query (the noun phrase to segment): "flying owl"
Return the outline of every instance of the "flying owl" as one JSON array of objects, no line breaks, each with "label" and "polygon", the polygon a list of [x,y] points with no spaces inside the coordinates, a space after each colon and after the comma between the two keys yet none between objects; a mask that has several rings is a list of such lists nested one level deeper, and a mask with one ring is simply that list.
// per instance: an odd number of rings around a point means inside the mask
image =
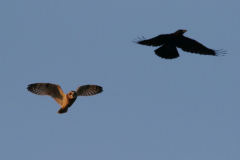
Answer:
[{"label": "flying owl", "polygon": [[85,85],[78,87],[76,91],[71,91],[66,94],[64,93],[59,85],[48,83],[36,83],[32,84],[29,84],[27,88],[28,90],[29,91],[35,94],[40,95],[47,95],[52,97],[61,107],[57,113],[61,114],[67,112],[69,107],[74,103],[77,98],[77,96],[89,96],[97,94],[102,92],[103,90],[104,89],[100,86],[94,85]]},{"label": "flying owl", "polygon": [[143,37],[144,38],[143,40],[135,41],[137,43],[142,45],[153,46],[162,46],[155,50],[155,54],[162,58],[167,59],[173,59],[179,57],[179,54],[176,47],[180,48],[184,51],[198,54],[205,55],[210,55],[214,56],[223,55],[227,52],[220,50],[216,50],[210,49],[206,47],[200,43],[195,40],[189,38],[182,35],[187,31],[185,30],[179,30],[175,32],[170,34],[162,34],[156,37],[150,39],[146,39]]}]

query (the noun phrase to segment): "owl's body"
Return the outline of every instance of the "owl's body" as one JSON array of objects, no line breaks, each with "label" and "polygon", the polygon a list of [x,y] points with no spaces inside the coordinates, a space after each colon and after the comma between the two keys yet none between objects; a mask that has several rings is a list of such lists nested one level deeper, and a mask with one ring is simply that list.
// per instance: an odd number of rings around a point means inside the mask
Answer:
[{"label": "owl's body", "polygon": [[59,111],[57,112],[60,113],[66,113],[69,107],[71,107],[73,103],[74,103],[77,98],[77,95],[75,91],[70,91],[68,94],[63,97],[63,99],[61,107]]},{"label": "owl's body", "polygon": [[78,87],[76,91],[71,91],[67,94],[64,93],[59,85],[48,83],[37,83],[33,84],[29,84],[27,89],[31,92],[38,95],[48,95],[55,99],[55,100],[61,107],[58,112],[59,114],[68,112],[69,106],[70,108],[77,98],[77,96],[89,96],[97,94],[102,92],[103,91],[101,86],[93,85],[85,85]]}]

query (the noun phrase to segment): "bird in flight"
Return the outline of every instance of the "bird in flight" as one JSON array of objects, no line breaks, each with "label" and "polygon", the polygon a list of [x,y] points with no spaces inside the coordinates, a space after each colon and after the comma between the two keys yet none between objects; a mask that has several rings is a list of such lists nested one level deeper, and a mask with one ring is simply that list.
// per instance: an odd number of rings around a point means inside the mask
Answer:
[{"label": "bird in flight", "polygon": [[69,107],[74,103],[77,98],[77,96],[89,96],[97,94],[102,92],[103,90],[101,86],[93,85],[85,85],[78,87],[76,91],[71,91],[66,94],[64,93],[59,85],[48,83],[35,83],[33,84],[29,84],[27,88],[28,90],[29,91],[35,94],[40,95],[47,95],[52,97],[61,107],[57,113],[61,114],[67,112]]},{"label": "bird in flight", "polygon": [[180,48],[184,51],[198,54],[207,55],[211,55],[216,56],[226,54],[225,51],[220,50],[216,50],[210,49],[206,47],[200,43],[195,40],[189,38],[182,35],[188,30],[180,30],[182,29],[170,34],[162,34],[156,37],[149,39],[145,39],[145,38],[135,41],[133,42],[135,42],[142,45],[153,46],[162,46],[155,50],[155,54],[162,58],[167,59],[173,59],[179,57],[179,54],[176,47]]}]

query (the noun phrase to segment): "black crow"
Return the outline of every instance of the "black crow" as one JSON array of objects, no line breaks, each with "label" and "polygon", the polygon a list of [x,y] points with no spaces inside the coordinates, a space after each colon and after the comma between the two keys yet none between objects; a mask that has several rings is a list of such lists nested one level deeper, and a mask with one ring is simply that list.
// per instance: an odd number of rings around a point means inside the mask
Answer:
[{"label": "black crow", "polygon": [[205,55],[211,55],[215,56],[225,54],[225,51],[219,50],[213,50],[206,47],[200,43],[194,40],[184,36],[182,35],[187,31],[185,30],[179,30],[175,32],[170,34],[162,34],[156,37],[149,39],[145,39],[143,36],[144,40],[140,39],[139,41],[134,41],[137,43],[142,45],[153,46],[162,46],[155,50],[155,54],[162,58],[169,59],[173,59],[179,57],[179,54],[176,47],[180,48],[184,51],[194,53]]}]

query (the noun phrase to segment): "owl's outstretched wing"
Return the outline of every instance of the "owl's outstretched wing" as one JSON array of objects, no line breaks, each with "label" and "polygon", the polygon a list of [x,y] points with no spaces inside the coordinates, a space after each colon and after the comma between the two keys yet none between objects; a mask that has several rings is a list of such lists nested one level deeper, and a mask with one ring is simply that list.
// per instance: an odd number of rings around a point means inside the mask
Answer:
[{"label": "owl's outstretched wing", "polygon": [[65,93],[64,93],[59,85],[48,83],[35,83],[33,84],[29,84],[27,88],[28,90],[29,91],[35,94],[40,95],[46,95],[50,96],[60,105],[62,105],[63,98],[65,95]]},{"label": "owl's outstretched wing", "polygon": [[77,92],[77,96],[89,96],[97,94],[102,92],[103,90],[104,89],[100,86],[94,85],[85,85],[78,87],[76,91]]}]

